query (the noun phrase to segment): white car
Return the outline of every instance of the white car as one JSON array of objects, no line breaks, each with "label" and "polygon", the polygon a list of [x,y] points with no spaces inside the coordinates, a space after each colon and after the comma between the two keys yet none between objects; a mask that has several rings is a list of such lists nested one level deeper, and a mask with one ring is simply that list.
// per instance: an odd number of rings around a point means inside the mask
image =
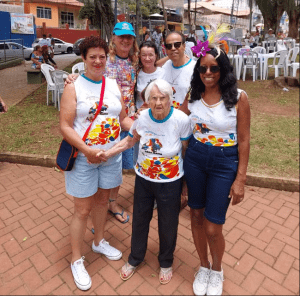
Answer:
[{"label": "white car", "polygon": [[25,47],[27,46],[22,46],[21,44],[13,42],[1,42],[0,45],[0,59],[22,58],[29,60],[31,59],[31,55],[33,51],[33,48]]},{"label": "white car", "polygon": [[[69,53],[69,54],[73,52],[73,45],[72,43],[68,43],[57,38],[54,38],[55,43],[54,50],[55,53],[65,53],[65,52]],[[32,45],[33,49],[36,45],[38,45],[40,40],[42,40],[42,38],[36,38]]]}]

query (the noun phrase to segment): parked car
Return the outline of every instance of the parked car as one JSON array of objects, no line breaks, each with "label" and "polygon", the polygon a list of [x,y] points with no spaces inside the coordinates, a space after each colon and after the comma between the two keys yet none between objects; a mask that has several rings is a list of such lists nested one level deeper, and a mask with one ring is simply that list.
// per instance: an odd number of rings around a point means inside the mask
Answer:
[{"label": "parked car", "polygon": [[78,57],[80,54],[79,46],[80,44],[84,39],[85,38],[81,38],[79,39],[74,43],[73,47],[73,51]]},{"label": "parked car", "polygon": [[18,43],[12,42],[1,42],[0,45],[0,59],[4,59],[5,58],[9,59],[14,58],[23,58],[27,60],[29,60],[31,59],[31,55],[33,51],[33,48],[30,48],[22,45]]},{"label": "parked car", "polygon": [[[73,45],[72,43],[68,43],[64,41],[57,38],[54,38],[55,43],[54,50],[55,53],[65,53],[65,52],[69,53],[69,54],[73,52]],[[37,45],[42,38],[36,38],[32,45],[33,48]]]}]

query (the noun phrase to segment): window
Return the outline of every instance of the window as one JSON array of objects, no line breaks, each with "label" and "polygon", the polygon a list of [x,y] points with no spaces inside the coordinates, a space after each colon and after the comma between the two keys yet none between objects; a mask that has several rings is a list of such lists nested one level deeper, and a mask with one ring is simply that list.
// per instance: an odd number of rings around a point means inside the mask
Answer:
[{"label": "window", "polygon": [[74,14],[69,12],[61,12],[61,24],[69,24],[70,29],[71,28],[74,28]]},{"label": "window", "polygon": [[9,49],[8,45],[6,44],[0,44],[0,50]]},{"label": "window", "polygon": [[37,7],[37,18],[42,18],[49,19],[53,18],[51,16],[51,8],[41,7]]}]

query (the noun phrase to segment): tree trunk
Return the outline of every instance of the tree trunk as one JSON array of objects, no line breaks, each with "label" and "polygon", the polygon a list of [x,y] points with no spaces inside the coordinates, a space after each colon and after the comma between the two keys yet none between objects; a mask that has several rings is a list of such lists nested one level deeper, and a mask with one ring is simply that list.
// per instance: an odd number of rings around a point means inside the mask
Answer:
[{"label": "tree trunk", "polygon": [[167,17],[166,10],[165,12],[164,0],[161,0],[162,5],[163,9],[164,18],[165,24],[165,29],[168,30]]},{"label": "tree trunk", "polygon": [[295,39],[299,38],[298,28],[299,26],[299,14],[296,9],[289,15],[289,30],[288,37],[291,37]]},{"label": "tree trunk", "polygon": [[197,6],[197,0],[195,0],[195,8],[194,21],[195,31],[196,29],[196,20]]},{"label": "tree trunk", "polygon": [[103,24],[107,39],[109,40],[111,36],[113,30],[114,24],[114,15],[112,11],[111,5],[111,1],[109,0],[95,0],[95,6],[96,4],[100,12],[101,17],[103,21]]}]

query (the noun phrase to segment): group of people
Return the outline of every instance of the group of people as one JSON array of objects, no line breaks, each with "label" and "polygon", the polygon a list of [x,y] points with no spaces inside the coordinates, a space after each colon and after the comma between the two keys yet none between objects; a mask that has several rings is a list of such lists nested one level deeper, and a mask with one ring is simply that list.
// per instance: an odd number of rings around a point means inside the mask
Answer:
[{"label": "group of people", "polygon": [[45,34],[43,34],[43,38],[39,41],[39,44],[35,46],[34,50],[31,56],[32,63],[31,67],[34,69],[40,69],[42,64],[45,63],[52,66],[56,69],[57,69],[57,65],[55,61],[53,60],[54,54],[54,46],[55,44],[54,39],[51,34],[49,34],[47,39]]},{"label": "group of people", "polygon": [[[79,76],[70,75],[61,100],[60,123],[62,135],[70,144],[78,148],[79,153],[72,170],[65,173],[66,192],[74,197],[74,212],[70,227],[72,253],[71,268],[76,286],[82,290],[88,290],[92,284],[91,278],[85,268],[81,249],[89,215],[91,212],[94,229],[93,251],[104,255],[111,260],[119,260],[123,253],[109,244],[103,236],[108,210],[122,223],[127,223],[130,218],[117,202],[118,190],[122,182],[122,168],[134,168],[136,175],[134,193],[131,250],[128,260],[119,273],[124,281],[130,279],[145,258],[150,222],[152,218],[154,201],[157,201],[159,239],[160,243],[158,259],[160,267],[159,280],[161,284],[170,283],[173,273],[172,266],[176,244],[179,214],[182,199],[188,198],[191,216],[191,226],[194,242],[201,263],[192,286],[196,295],[221,295],[223,287],[222,259],[225,249],[225,241],[222,232],[227,209],[232,199],[232,206],[243,201],[249,152],[250,126],[250,109],[246,93],[238,88],[233,69],[225,52],[214,43],[196,61],[185,55],[185,37],[179,32],[172,32],[166,35],[164,45],[168,56],[159,60],[156,44],[150,40],[143,42],[138,48],[132,25],[126,22],[116,23],[109,46],[100,37],[92,36],[85,38],[79,47],[85,66],[85,73]],[[81,139],[93,119],[93,123],[85,142]],[[212,257],[212,263],[208,259],[208,247]],[[100,98],[101,90],[104,94],[102,105]],[[99,107],[100,113],[94,118]]]}]

